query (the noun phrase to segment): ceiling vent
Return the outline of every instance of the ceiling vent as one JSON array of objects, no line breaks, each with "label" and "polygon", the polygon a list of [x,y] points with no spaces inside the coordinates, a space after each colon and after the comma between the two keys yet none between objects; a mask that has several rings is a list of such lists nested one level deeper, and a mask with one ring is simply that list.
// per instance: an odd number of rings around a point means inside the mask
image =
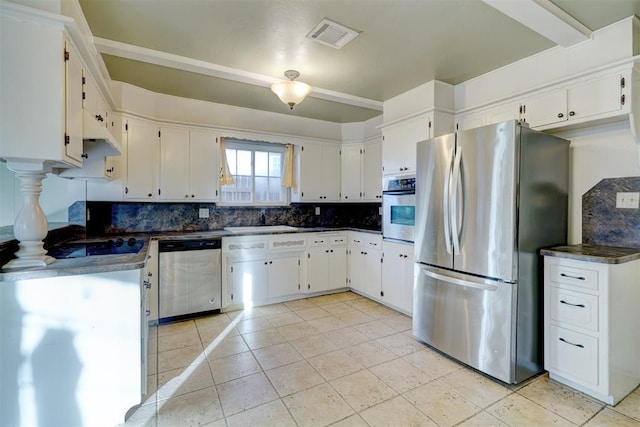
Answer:
[{"label": "ceiling vent", "polygon": [[320,43],[340,50],[343,47],[359,35],[359,32],[325,18],[312,30],[305,36]]}]

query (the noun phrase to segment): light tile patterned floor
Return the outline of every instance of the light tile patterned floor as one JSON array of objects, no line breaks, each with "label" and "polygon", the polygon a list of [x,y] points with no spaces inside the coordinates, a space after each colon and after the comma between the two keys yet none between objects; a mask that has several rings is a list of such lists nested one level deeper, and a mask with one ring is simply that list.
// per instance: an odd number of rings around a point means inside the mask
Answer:
[{"label": "light tile patterned floor", "polygon": [[[201,425],[212,426],[461,426],[640,426],[640,389],[636,390],[614,408],[550,380],[546,374],[520,385],[506,387],[441,355],[416,341],[411,335],[411,319],[350,291],[223,314],[160,326],[158,332],[157,372],[151,372],[150,383],[160,385],[154,399],[141,407],[128,421],[126,425],[191,426]],[[156,359],[151,357],[150,363],[154,368]]]}]

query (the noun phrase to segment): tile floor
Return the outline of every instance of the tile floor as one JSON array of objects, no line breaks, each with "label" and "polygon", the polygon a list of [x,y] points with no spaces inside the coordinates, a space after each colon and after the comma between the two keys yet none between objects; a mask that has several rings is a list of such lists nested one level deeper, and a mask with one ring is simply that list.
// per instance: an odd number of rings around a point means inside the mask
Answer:
[{"label": "tile floor", "polygon": [[158,360],[151,359],[150,365],[158,368],[149,377],[150,383],[159,385],[152,398],[129,419],[126,425],[191,426],[368,426],[574,426],[640,426],[640,388],[616,406],[612,407],[550,380],[545,374],[518,386],[505,387],[435,352],[412,338],[410,318],[351,292],[346,292],[238,311],[161,326],[158,330]]}]

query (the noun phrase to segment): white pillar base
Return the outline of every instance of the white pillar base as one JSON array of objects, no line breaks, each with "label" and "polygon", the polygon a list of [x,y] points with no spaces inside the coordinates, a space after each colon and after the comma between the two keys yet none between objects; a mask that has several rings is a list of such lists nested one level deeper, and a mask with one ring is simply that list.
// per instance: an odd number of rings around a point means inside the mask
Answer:
[{"label": "white pillar base", "polygon": [[17,258],[10,261],[1,268],[6,269],[34,267],[43,267],[55,261],[55,259],[47,255],[43,247],[43,240],[48,232],[47,219],[39,204],[39,197],[42,191],[42,182],[50,168],[41,161],[7,161],[7,167],[15,172],[20,181],[20,188],[23,198],[23,205],[14,222],[14,235],[19,242],[19,249],[15,254]]}]

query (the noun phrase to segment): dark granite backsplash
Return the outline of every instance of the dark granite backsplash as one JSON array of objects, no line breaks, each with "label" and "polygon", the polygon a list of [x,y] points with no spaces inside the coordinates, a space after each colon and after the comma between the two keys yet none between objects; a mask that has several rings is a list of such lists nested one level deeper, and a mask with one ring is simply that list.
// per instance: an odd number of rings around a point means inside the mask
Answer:
[{"label": "dark granite backsplash", "polygon": [[[125,202],[85,202],[78,202],[69,208],[70,222],[81,224],[86,219],[87,236],[140,232],[169,231],[181,231],[185,232],[218,230],[228,226],[282,225],[302,227],[350,227],[375,230],[381,230],[381,217],[379,213],[380,203],[320,204],[294,204],[282,207],[223,207],[210,203],[147,203]],[[209,209],[209,218],[199,218],[199,208]],[[315,207],[320,207],[320,215],[315,215]]]},{"label": "dark granite backsplash", "polygon": [[616,208],[616,192],[640,192],[640,177],[626,177],[624,178],[608,178],[602,180],[582,196],[582,242],[586,244],[632,248],[640,248],[640,209],[622,209]]}]

